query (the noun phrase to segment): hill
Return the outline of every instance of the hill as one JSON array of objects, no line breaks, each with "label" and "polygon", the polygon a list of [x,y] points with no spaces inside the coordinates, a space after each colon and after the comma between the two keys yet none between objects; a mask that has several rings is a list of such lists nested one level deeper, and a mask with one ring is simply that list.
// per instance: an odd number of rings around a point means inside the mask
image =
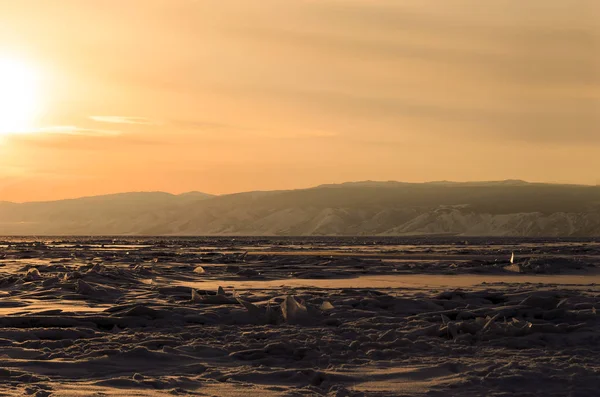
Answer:
[{"label": "hill", "polygon": [[535,184],[518,181],[464,183],[436,182],[419,184],[371,181],[336,185],[325,185],[309,189],[266,192],[252,192],[215,196],[196,192],[179,195],[158,192],[146,193],[128,193],[68,200],[17,204],[0,202],[0,234],[5,235],[306,235],[409,235],[446,234],[470,236],[484,236],[579,237],[600,236],[600,187],[594,186]]}]

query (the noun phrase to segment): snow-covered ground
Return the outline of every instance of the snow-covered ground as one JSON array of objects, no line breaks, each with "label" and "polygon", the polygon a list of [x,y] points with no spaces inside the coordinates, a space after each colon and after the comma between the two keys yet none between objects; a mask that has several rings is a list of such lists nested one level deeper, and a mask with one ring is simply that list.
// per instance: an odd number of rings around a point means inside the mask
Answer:
[{"label": "snow-covered ground", "polygon": [[[0,396],[144,396],[159,395],[242,396],[250,393],[265,396],[567,396],[597,396],[600,391],[600,279],[600,247],[593,242],[525,241],[464,243],[432,240],[395,245],[362,240],[288,241],[261,239],[79,239],[47,240],[6,239],[0,246]],[[508,262],[513,251],[514,263]]]}]

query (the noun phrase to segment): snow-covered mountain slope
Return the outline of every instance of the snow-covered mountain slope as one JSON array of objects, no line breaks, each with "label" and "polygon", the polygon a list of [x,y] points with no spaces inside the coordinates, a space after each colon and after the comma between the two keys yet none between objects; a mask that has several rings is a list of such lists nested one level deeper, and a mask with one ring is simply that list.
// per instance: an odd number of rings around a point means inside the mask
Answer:
[{"label": "snow-covered mountain slope", "polygon": [[212,196],[199,193],[176,195],[164,193],[132,193],[39,203],[0,203],[0,235],[108,235],[127,234],[150,235],[404,235],[449,234],[471,236],[600,236],[600,187],[567,185],[531,184],[519,181],[505,182],[412,184],[392,182],[376,182],[327,185],[311,189],[269,192],[253,192],[219,196]]}]

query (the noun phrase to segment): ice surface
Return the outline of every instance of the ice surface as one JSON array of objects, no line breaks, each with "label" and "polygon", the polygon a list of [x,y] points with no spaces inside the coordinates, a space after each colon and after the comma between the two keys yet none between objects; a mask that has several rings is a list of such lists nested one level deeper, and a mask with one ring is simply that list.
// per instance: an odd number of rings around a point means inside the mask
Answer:
[{"label": "ice surface", "polygon": [[[580,242],[542,242],[477,243],[425,242],[400,245],[372,244],[362,239],[317,241],[244,240],[126,239],[109,244],[105,240],[7,241],[0,250],[0,390],[3,395],[71,396],[94,395],[119,396],[189,395],[234,396],[258,392],[262,396],[504,396],[596,396],[600,387],[600,277],[597,272],[600,248]],[[506,271],[512,251],[524,271],[517,273]]]}]

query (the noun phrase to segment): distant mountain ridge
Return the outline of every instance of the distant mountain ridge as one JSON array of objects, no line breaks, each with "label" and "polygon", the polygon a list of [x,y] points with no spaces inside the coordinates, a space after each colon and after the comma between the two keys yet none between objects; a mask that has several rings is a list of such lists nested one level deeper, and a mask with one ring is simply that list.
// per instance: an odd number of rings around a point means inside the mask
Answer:
[{"label": "distant mountain ridge", "polygon": [[444,181],[424,183],[382,182],[369,181],[317,186],[313,188],[281,191],[249,192],[215,196],[199,192],[193,192],[177,195],[161,192],[134,192],[56,201],[21,203],[0,202],[0,235],[307,235],[436,235],[443,234],[469,236],[593,237],[600,236],[600,186],[546,184],[509,180],[484,182],[448,182]]}]

